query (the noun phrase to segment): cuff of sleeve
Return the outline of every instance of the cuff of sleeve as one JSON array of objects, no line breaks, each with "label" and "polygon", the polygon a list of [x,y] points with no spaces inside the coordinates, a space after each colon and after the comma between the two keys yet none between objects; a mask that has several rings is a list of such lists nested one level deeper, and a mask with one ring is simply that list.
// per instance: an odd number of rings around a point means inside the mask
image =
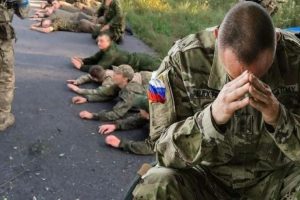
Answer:
[{"label": "cuff of sleeve", "polygon": [[88,73],[90,68],[90,66],[88,65],[83,65],[80,69],[81,71],[86,72]]},{"label": "cuff of sleeve", "polygon": [[95,120],[99,120],[100,118],[100,114],[98,113],[91,113],[93,114],[93,118],[91,119]]},{"label": "cuff of sleeve", "polygon": [[216,128],[216,125],[214,125],[214,121],[212,117],[211,110],[211,105],[210,105],[202,111],[197,120],[199,127],[203,134],[203,139],[207,141],[215,140],[217,142],[223,141],[224,140],[224,136],[222,132]]},{"label": "cuff of sleeve", "polygon": [[265,123],[264,123],[266,131],[270,134],[274,136],[279,132],[281,132],[282,128],[283,130],[285,126],[286,123],[287,125],[287,116],[284,106],[280,104],[280,113],[277,124],[274,128],[272,125]]},{"label": "cuff of sleeve", "polygon": [[117,121],[114,122],[114,123],[116,127],[116,130],[120,130],[121,128],[121,124]]}]

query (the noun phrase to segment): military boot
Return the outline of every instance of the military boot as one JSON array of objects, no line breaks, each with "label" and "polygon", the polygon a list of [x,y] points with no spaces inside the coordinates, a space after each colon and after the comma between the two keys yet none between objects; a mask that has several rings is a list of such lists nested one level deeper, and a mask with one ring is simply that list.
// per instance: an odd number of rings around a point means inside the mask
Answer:
[{"label": "military boot", "polygon": [[0,114],[0,132],[3,131],[4,131],[9,127],[13,125],[15,121],[15,118],[13,114],[9,113],[5,114]]}]

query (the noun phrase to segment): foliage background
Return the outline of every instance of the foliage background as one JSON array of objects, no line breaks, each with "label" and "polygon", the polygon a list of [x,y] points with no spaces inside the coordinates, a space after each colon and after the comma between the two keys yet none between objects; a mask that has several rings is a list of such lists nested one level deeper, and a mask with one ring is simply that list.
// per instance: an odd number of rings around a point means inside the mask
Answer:
[{"label": "foliage background", "polygon": [[[238,1],[236,0],[122,0],[122,5],[126,13],[127,18],[136,35],[153,48],[161,56],[165,56],[172,45],[174,41],[187,35],[196,32],[200,30],[220,24],[227,11]],[[273,18],[276,27],[284,28],[297,25],[300,26],[300,0],[281,0],[278,11]]]}]

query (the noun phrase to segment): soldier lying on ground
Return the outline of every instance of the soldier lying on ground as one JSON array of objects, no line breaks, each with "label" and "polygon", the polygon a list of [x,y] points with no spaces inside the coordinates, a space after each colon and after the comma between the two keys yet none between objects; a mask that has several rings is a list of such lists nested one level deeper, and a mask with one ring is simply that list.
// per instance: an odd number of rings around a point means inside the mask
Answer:
[{"label": "soldier lying on ground", "polygon": [[106,101],[111,100],[118,97],[118,102],[111,111],[106,111],[104,110],[98,113],[93,113],[86,111],[80,112],[79,116],[83,119],[89,119],[107,121],[112,121],[117,120],[123,118],[127,113],[133,109],[133,103],[138,96],[146,95],[146,90],[143,85],[132,80],[134,76],[134,72],[132,68],[128,65],[121,65],[117,67],[113,66],[114,70],[113,81],[114,85],[105,87],[102,87],[101,91],[98,91],[97,95],[91,94],[93,95],[85,95],[85,97],[74,97],[72,100],[74,104],[97,101]]},{"label": "soldier lying on ground", "polygon": [[[135,99],[134,107],[138,108],[140,112],[139,113],[131,114],[122,119],[117,120],[113,122],[99,126],[99,133],[104,135],[112,133],[116,130],[127,130],[141,128],[145,126],[145,125],[149,125],[149,107],[148,100],[147,96],[142,96]],[[139,141],[129,140],[124,138],[120,138],[114,135],[111,135],[106,137],[105,141],[107,145],[127,151],[131,153],[142,155],[149,155],[154,153],[153,148],[154,145],[147,139],[143,141]]]},{"label": "soldier lying on ground", "polygon": [[[88,75],[83,75],[77,79],[75,80],[68,80],[68,84],[67,85],[69,89],[76,93],[82,95],[87,96],[89,97],[89,101],[94,101],[91,99],[97,99],[100,97],[99,96],[103,95],[103,91],[108,90],[103,88],[104,87],[114,85],[113,78],[114,74],[114,70],[105,70],[100,66],[93,66],[90,71]],[[152,72],[144,71],[140,71],[142,72],[135,72],[132,81],[137,83],[141,85],[146,89],[147,89],[149,81],[150,81],[152,74]],[[99,84],[101,86],[96,89],[87,89],[79,88],[78,86],[85,83],[89,83],[87,82],[95,82]]]},{"label": "soldier lying on ground", "polygon": [[236,5],[228,12],[219,29],[203,31],[186,37],[176,42],[159,69],[156,79],[164,93],[160,101],[153,101],[150,105],[150,138],[157,141],[155,148],[157,155],[158,165],[152,168],[145,174],[133,192],[133,199],[225,199],[299,199],[300,193],[300,102],[299,79],[300,67],[300,40],[293,34],[282,31],[276,33],[270,17],[261,7],[254,3],[244,2]]},{"label": "soldier lying on ground", "polygon": [[133,67],[134,71],[155,71],[158,67],[160,63],[160,60],[149,55],[142,53],[130,53],[119,49],[114,42],[112,42],[109,35],[105,33],[101,33],[98,38],[98,46],[100,50],[99,52],[92,56],[87,58],[83,58],[75,57],[71,58],[72,63],[75,68],[85,72],[88,72],[91,66],[95,65],[99,65],[106,69],[111,69],[113,65],[117,66],[123,64],[127,64]]}]

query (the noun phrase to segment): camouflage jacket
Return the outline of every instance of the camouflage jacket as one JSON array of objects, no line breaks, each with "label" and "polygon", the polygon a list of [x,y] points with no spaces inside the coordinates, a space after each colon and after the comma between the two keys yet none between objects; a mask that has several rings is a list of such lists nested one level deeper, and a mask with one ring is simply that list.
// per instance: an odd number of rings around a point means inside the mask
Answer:
[{"label": "camouflage jacket", "polygon": [[169,52],[159,69],[156,78],[164,83],[166,90],[166,101],[162,103],[150,103],[150,136],[153,141],[158,140],[155,147],[159,164],[163,166],[177,168],[201,167],[206,169],[223,183],[234,188],[240,188],[252,185],[272,171],[291,164],[291,163],[300,161],[300,97],[299,91],[300,73],[300,41],[292,34],[285,32],[281,32],[281,37],[278,43],[275,59],[272,66],[268,72],[262,79],[265,83],[269,85],[280,102],[281,115],[275,131],[271,132],[267,129],[260,113],[249,106],[235,113],[228,124],[225,133],[221,133],[212,123],[210,107],[212,103],[224,85],[229,79],[222,64],[217,58],[216,41],[212,30],[206,30],[196,34],[190,35],[176,42]]},{"label": "camouflage jacket", "polygon": [[[139,95],[146,95],[146,91],[142,85],[132,81],[128,83],[126,87],[122,88],[119,92],[117,96],[114,96],[115,97],[119,97],[118,103],[113,107],[112,111],[106,111],[104,110],[98,113],[93,113],[93,118],[97,120],[108,121],[114,121],[119,119],[125,116],[129,110],[131,110],[133,107],[134,98]],[[105,98],[105,96],[102,96],[98,94],[97,96],[101,98]],[[106,88],[110,88],[108,87],[103,87]],[[109,96],[112,97],[113,97],[113,96]]]},{"label": "camouflage jacket", "polygon": [[153,71],[157,69],[160,63],[160,60],[149,55],[141,53],[130,53],[119,49],[116,44],[112,43],[112,45],[105,51],[100,51],[94,55],[90,57],[83,59],[83,64],[85,64],[81,67],[81,71],[88,72],[92,64],[93,65],[99,65],[103,67],[105,69],[111,69],[113,65],[118,66],[122,64],[127,64],[131,66],[132,66],[135,71]]}]

